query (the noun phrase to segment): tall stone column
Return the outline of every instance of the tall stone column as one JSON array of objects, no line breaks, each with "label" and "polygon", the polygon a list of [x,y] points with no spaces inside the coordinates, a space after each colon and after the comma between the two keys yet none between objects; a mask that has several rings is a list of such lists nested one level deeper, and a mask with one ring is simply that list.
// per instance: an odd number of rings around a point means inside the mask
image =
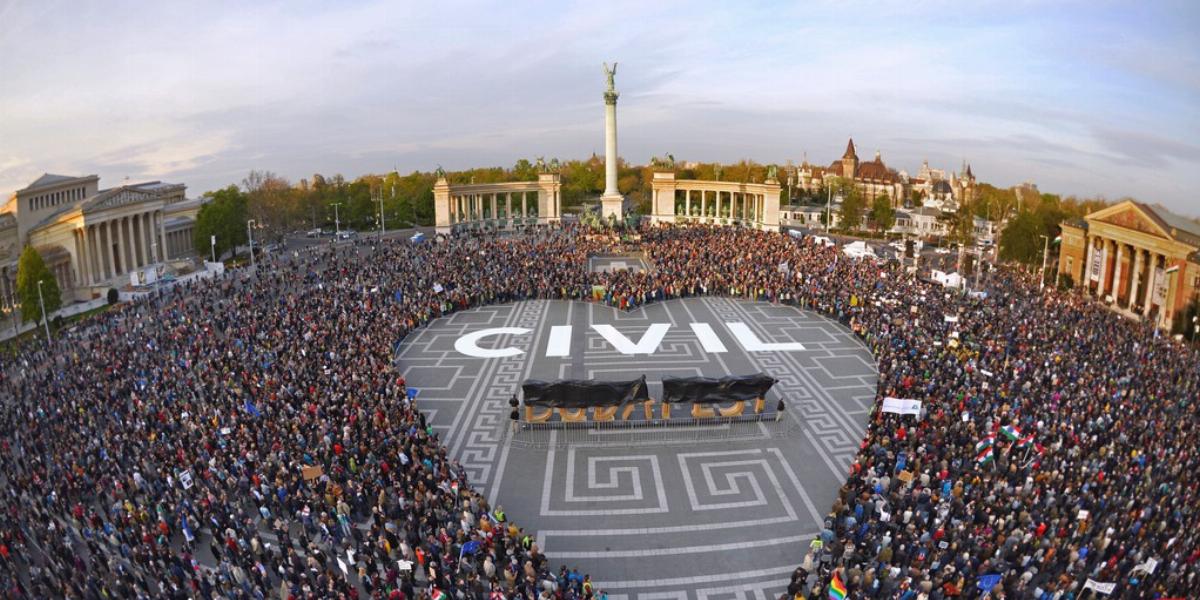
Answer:
[{"label": "tall stone column", "polygon": [[601,198],[602,210],[602,215],[606,220],[611,214],[620,220],[623,216],[623,198],[618,190],[617,179],[618,161],[617,140],[616,107],[619,94],[615,89],[614,80],[616,68],[615,62],[610,70],[605,63],[605,71],[607,78],[607,88],[603,95],[605,102],[605,189]]},{"label": "tall stone column", "polygon": [[1085,291],[1090,293],[1090,274],[1092,270],[1093,260],[1093,248],[1094,242],[1093,238],[1085,233],[1085,243],[1084,248],[1085,252],[1084,261],[1084,269],[1076,285],[1081,286]]},{"label": "tall stone column", "polygon": [[104,270],[104,276],[105,280],[112,279],[115,275],[115,270],[114,237],[115,229],[113,220],[108,220],[103,223],[103,236],[102,240],[104,244],[102,254],[105,260]]},{"label": "tall stone column", "polygon": [[153,212],[147,212],[143,214],[145,227],[144,228],[145,241],[150,264],[156,263],[158,260],[155,252],[156,248],[154,243]]},{"label": "tall stone column", "polygon": [[[1157,282],[1157,275],[1156,268],[1159,263],[1160,255],[1156,254],[1149,254],[1146,280],[1147,282],[1145,293],[1145,301],[1143,307],[1143,316],[1147,318],[1150,316],[1151,310],[1154,300],[1155,289]],[[1166,307],[1159,307],[1160,313],[1164,311]]]},{"label": "tall stone column", "polygon": [[157,212],[156,219],[157,220],[156,227],[157,235],[159,236],[162,260],[165,262],[167,260],[171,257],[167,244],[165,226],[165,213],[161,210]]},{"label": "tall stone column", "polygon": [[1141,275],[1143,264],[1142,256],[1145,251],[1134,246],[1132,261],[1133,267],[1130,273],[1130,289],[1128,305],[1131,309],[1139,303],[1139,285],[1142,279]]},{"label": "tall stone column", "polygon": [[1124,243],[1115,243],[1116,249],[1115,253],[1114,272],[1112,287],[1112,295],[1114,299],[1114,303],[1120,306],[1121,294],[1123,288],[1121,280],[1123,269],[1122,262],[1124,258]]},{"label": "tall stone column", "polygon": [[1103,238],[1097,238],[1097,245],[1101,251],[1100,262],[1100,270],[1095,293],[1096,297],[1103,300],[1106,292],[1106,282],[1109,271],[1108,265],[1109,257],[1107,240]]}]

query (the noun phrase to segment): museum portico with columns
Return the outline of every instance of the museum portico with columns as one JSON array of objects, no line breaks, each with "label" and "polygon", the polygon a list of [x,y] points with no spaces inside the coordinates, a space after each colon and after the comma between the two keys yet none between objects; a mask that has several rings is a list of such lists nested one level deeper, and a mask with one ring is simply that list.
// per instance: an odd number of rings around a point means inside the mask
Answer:
[{"label": "museum portico with columns", "polygon": [[5,306],[10,306],[15,293],[18,257],[26,244],[34,246],[55,276],[64,301],[91,299],[105,293],[109,287],[120,287],[131,282],[130,273],[193,253],[192,232],[202,199],[187,199],[185,185],[156,181],[99,189],[99,176],[69,176],[44,174],[28,186],[14,193],[0,211],[0,295]]},{"label": "museum portico with columns", "polygon": [[1156,206],[1134,201],[1125,201],[1062,224],[1062,244],[1057,273],[1070,277],[1076,286],[1081,286],[1090,294],[1120,310],[1150,319],[1159,327],[1170,327],[1173,317],[1200,293],[1200,224]]}]

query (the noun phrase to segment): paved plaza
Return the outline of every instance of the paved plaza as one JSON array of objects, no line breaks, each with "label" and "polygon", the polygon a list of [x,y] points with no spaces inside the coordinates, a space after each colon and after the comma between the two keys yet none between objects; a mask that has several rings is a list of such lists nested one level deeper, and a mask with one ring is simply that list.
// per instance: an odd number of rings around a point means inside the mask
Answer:
[{"label": "paved plaza", "polygon": [[[552,565],[578,566],[614,599],[773,598],[782,593],[828,511],[862,437],[878,375],[871,354],[846,328],[821,316],[791,307],[725,298],[696,298],[655,304],[628,313],[593,303],[540,300],[485,307],[453,314],[413,333],[399,348],[398,367],[419,392],[418,401],[454,455],[469,471],[473,484],[519,524],[535,532]],[[538,449],[514,443],[504,432],[509,413],[508,401],[525,379],[627,379],[646,374],[652,398],[660,396],[662,376],[741,375],[764,372],[779,380],[768,401],[786,400],[788,416],[801,424],[790,428],[759,427],[758,435],[730,437],[713,425],[712,440],[672,439],[655,428],[640,428],[645,441],[607,441],[605,432],[572,433],[571,441]],[[480,358],[461,353],[461,336],[491,328],[509,328],[507,332],[479,338],[475,347],[508,355]],[[637,347],[637,354],[623,354],[599,331],[610,325]],[[649,354],[640,342],[653,324],[670,325],[661,341]],[[571,325],[569,345],[551,329]],[[778,343],[799,343],[804,349],[762,349]],[[715,337],[699,335],[693,323],[706,324]],[[747,327],[760,349],[747,352]]]},{"label": "paved plaza", "polygon": [[649,270],[648,264],[642,256],[638,255],[611,255],[609,256],[593,256],[589,257],[589,269],[593,272],[609,272],[625,270],[635,272],[641,272]]}]

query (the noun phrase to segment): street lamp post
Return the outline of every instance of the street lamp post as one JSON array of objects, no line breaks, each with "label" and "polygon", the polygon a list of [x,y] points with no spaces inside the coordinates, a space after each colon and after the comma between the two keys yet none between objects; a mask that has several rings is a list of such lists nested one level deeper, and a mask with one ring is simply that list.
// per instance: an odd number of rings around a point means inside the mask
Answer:
[{"label": "street lamp post", "polygon": [[1040,236],[1044,240],[1044,244],[1040,277],[1040,284],[1039,289],[1044,291],[1045,277],[1045,271],[1047,263],[1048,247],[1049,238],[1045,234]]},{"label": "street lamp post", "polygon": [[340,233],[340,222],[338,208],[341,203],[331,203],[335,210],[335,242]]},{"label": "street lamp post", "polygon": [[216,263],[215,247],[216,245],[216,236],[211,234],[210,239],[210,247],[212,258],[212,263]]},{"label": "street lamp post", "polygon": [[831,209],[832,186],[827,186],[827,203],[826,212],[825,229],[827,233],[831,227],[831,217],[830,213]]},{"label": "street lamp post", "polygon": [[253,269],[255,266],[255,260],[253,251],[253,247],[252,226],[257,223],[255,219],[251,219],[247,221],[248,242],[251,266]]},{"label": "street lamp post", "polygon": [[48,324],[48,316],[45,311],[44,298],[42,290],[43,280],[38,279],[38,285],[39,301],[43,323],[44,324],[47,343],[50,343],[50,332]]},{"label": "street lamp post", "polygon": [[380,229],[380,235],[381,237],[386,233],[385,214],[384,216],[383,200],[384,196],[383,192],[382,185],[381,186],[378,195],[379,207]]}]

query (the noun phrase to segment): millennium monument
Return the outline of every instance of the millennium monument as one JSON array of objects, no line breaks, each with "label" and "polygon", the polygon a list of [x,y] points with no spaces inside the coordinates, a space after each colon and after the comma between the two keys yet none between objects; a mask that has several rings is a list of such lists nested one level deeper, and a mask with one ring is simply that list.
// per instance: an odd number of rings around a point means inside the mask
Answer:
[{"label": "millennium monument", "polygon": [[614,215],[617,220],[623,219],[623,207],[624,199],[618,190],[617,181],[618,158],[617,149],[616,116],[616,105],[619,94],[615,89],[614,78],[617,65],[615,61],[611,68],[605,63],[603,67],[607,80],[607,88],[604,93],[605,111],[605,189],[601,197],[602,211],[603,218],[607,219]]}]

